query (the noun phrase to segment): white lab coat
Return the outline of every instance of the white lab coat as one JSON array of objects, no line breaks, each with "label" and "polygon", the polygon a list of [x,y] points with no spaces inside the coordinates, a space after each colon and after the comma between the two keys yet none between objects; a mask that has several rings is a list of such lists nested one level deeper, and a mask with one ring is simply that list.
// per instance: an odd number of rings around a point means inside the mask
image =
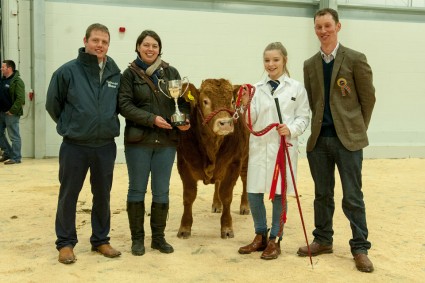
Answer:
[{"label": "white lab coat", "polygon": [[[253,130],[258,131],[273,123],[279,123],[279,119],[274,98],[278,98],[283,121],[288,127],[291,134],[290,138],[286,137],[286,141],[292,145],[289,149],[290,158],[295,178],[296,178],[298,154],[298,137],[305,131],[309,124],[310,110],[306,90],[300,82],[299,82],[284,75],[279,78],[280,84],[271,96],[271,86],[267,83],[270,79],[267,77],[262,81],[255,84],[256,90],[250,105]],[[275,127],[274,128],[266,134],[262,136],[255,136],[251,134],[249,142],[249,155],[248,168],[247,193],[266,193],[270,192],[274,169],[281,139]],[[287,195],[294,195],[294,189],[288,162],[287,163]],[[276,190],[276,194],[281,194],[281,173],[279,177]]]}]

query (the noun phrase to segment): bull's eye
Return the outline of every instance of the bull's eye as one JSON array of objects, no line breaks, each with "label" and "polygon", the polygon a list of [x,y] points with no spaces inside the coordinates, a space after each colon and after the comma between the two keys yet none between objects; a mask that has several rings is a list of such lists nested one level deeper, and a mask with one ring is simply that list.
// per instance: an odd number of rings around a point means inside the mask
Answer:
[{"label": "bull's eye", "polygon": [[204,106],[208,106],[209,104],[209,100],[208,99],[204,99],[203,102]]}]

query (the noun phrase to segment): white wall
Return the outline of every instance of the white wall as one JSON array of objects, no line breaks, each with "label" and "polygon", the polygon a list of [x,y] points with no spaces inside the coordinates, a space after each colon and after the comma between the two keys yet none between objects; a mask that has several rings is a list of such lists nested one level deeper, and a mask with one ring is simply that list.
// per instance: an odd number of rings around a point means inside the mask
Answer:
[{"label": "white wall", "polygon": [[[312,18],[192,11],[77,4],[62,2],[45,2],[46,36],[46,88],[54,70],[67,61],[76,57],[78,48],[82,46],[86,27],[92,23],[99,22],[108,26],[111,33],[111,44],[108,55],[112,56],[123,71],[135,57],[134,47],[137,36],[145,29],[153,29],[159,34],[163,42],[163,59],[177,68],[182,76],[187,76],[197,87],[204,78],[228,78],[235,84],[254,83],[260,79],[264,73],[262,66],[262,53],[265,46],[272,41],[280,41],[287,47],[289,55],[289,70],[293,78],[302,81],[302,65],[304,60],[318,51],[319,45],[313,30],[313,22]],[[370,145],[365,151],[365,157],[425,157],[425,111],[419,108],[425,104],[425,94],[423,83],[425,77],[423,49],[425,51],[425,23],[347,20],[341,19],[342,29],[339,36],[341,43],[366,54],[374,72],[377,102],[369,130]],[[56,133],[54,124],[46,113],[46,156],[57,156],[61,139]],[[23,125],[24,156],[32,156],[31,130],[24,130],[30,126]],[[122,134],[117,140],[119,151],[118,161],[123,161]],[[8,37],[13,38],[15,34],[11,25]],[[118,30],[122,26],[126,28],[126,32],[120,34]],[[303,135],[302,141],[304,145],[309,133]],[[29,37],[28,30],[24,36]],[[40,92],[38,96],[46,95]]]},{"label": "white wall", "polygon": [[[318,45],[314,39],[308,34],[311,29],[310,19],[272,16],[263,16],[208,12],[119,7],[110,7],[94,5],[79,5],[60,3],[47,3],[46,8],[46,53],[50,55],[46,70],[49,75],[67,60],[75,58],[78,47],[82,46],[82,41],[86,27],[93,22],[99,22],[108,26],[111,33],[111,43],[108,54],[113,57],[122,70],[136,57],[134,50],[137,37],[145,29],[153,29],[161,36],[163,47],[163,59],[177,68],[182,76],[186,76],[198,87],[204,78],[229,78],[234,84],[251,83],[257,82],[263,74],[262,53],[265,46],[271,41],[282,41],[288,49],[290,54],[289,70],[294,78],[302,79],[302,61],[308,54],[312,54]],[[60,139],[54,131],[48,132],[47,156],[57,155]],[[120,34],[118,30],[120,26],[126,27],[126,33]],[[48,128],[53,128],[55,124],[48,118]],[[116,140],[122,151],[122,136]],[[60,49],[56,46],[60,37]]]}]

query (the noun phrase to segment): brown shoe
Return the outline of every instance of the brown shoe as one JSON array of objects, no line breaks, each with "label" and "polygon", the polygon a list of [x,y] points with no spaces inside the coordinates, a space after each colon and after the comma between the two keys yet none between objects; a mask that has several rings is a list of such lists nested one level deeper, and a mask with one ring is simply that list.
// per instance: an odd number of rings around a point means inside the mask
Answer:
[{"label": "brown shoe", "polygon": [[275,239],[271,239],[273,240],[269,240],[267,247],[264,251],[261,256],[261,259],[269,260],[278,258],[278,257],[281,253],[280,242],[279,240],[276,244]]},{"label": "brown shoe", "polygon": [[94,251],[98,252],[102,254],[106,257],[111,258],[117,257],[121,255],[121,252],[116,250],[113,248],[112,248],[110,244],[104,244],[97,247],[92,247],[92,251]]},{"label": "brown shoe", "polygon": [[[331,245],[322,245],[318,243],[313,241],[309,246],[310,248],[311,256],[316,256],[322,254],[332,253],[333,251],[333,246]],[[306,246],[302,247],[300,247],[297,253],[300,256],[309,256],[308,251],[308,247]]]},{"label": "brown shoe", "polygon": [[362,272],[373,272],[374,270],[374,268],[372,262],[371,262],[366,254],[355,254],[354,257],[355,262],[356,266],[357,269]]},{"label": "brown shoe", "polygon": [[249,254],[253,252],[259,251],[263,251],[266,249],[267,245],[267,234],[261,235],[263,234],[256,234],[255,238],[254,238],[253,242],[245,246],[239,248],[238,252],[241,254]]},{"label": "brown shoe", "polygon": [[58,260],[60,263],[67,264],[71,264],[75,262],[76,260],[76,258],[73,252],[73,247],[69,246],[64,246],[66,247],[62,247],[59,251],[59,255]]}]

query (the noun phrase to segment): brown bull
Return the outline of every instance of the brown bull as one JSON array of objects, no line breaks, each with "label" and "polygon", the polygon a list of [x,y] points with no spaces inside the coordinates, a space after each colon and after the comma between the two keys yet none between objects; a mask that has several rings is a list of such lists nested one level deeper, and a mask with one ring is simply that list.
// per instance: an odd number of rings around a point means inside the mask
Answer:
[{"label": "brown bull", "polygon": [[234,238],[230,208],[233,196],[233,189],[240,175],[243,183],[243,193],[241,199],[240,214],[249,214],[249,209],[246,191],[246,180],[249,134],[242,122],[233,120],[234,98],[238,88],[225,79],[206,79],[198,90],[191,83],[189,91],[184,95],[191,105],[191,111],[190,115],[191,127],[188,131],[183,132],[177,149],[177,161],[178,171],[183,183],[183,199],[184,209],[178,234],[178,238],[190,238],[193,220],[192,213],[192,207],[197,195],[197,181],[202,180],[204,184],[215,184],[214,200],[212,207],[213,212],[220,212],[222,206],[221,227],[221,238]]}]

